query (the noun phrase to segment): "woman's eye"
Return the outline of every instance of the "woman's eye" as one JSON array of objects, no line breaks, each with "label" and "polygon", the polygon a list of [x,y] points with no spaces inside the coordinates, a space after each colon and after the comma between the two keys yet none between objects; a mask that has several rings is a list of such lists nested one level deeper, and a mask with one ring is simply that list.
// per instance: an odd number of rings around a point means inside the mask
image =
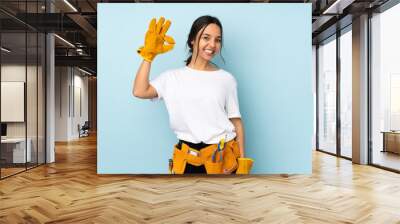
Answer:
[{"label": "woman's eye", "polygon": [[220,43],[221,41],[221,39],[217,39],[216,42]]},{"label": "woman's eye", "polygon": [[209,40],[209,37],[205,36],[202,38],[205,40]]}]

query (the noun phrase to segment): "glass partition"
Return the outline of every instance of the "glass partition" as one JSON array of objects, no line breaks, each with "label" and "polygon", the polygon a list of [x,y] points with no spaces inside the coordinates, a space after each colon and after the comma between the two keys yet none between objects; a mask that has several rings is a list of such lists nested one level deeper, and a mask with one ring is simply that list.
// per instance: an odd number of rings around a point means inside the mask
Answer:
[{"label": "glass partition", "polygon": [[[46,56],[45,47],[46,43],[45,34],[15,17],[24,16],[24,13],[41,13],[45,12],[45,1],[0,1],[0,7],[9,10],[13,10],[14,13],[8,14],[0,12],[0,45],[1,49],[0,66],[1,95],[0,104],[1,137],[0,152],[0,177],[1,179],[41,164],[45,163],[45,62]],[[33,19],[38,17],[32,16]]]},{"label": "glass partition", "polygon": [[1,175],[4,177],[26,170],[26,162],[31,162],[31,151],[26,149],[26,104],[26,76],[27,72],[26,59],[26,32],[4,33],[1,34],[1,79],[1,104],[0,108],[1,112],[1,121],[3,132],[1,142],[1,156],[2,166]]},{"label": "glass partition", "polygon": [[336,154],[336,84],[336,37],[334,36],[324,43],[320,44],[318,48],[318,149],[327,152]]},{"label": "glass partition", "polygon": [[372,48],[372,65],[371,82],[372,88],[371,92],[372,98],[371,102],[372,104],[371,118],[372,122],[371,128],[372,138],[372,163],[376,165],[400,171],[400,65],[399,61],[400,55],[400,34],[398,31],[398,25],[400,21],[400,5],[397,5],[380,14],[376,14],[371,18]]},{"label": "glass partition", "polygon": [[352,158],[352,37],[351,26],[341,34],[340,39],[340,123],[341,121],[340,141],[341,145],[340,150],[341,155],[348,158]]}]

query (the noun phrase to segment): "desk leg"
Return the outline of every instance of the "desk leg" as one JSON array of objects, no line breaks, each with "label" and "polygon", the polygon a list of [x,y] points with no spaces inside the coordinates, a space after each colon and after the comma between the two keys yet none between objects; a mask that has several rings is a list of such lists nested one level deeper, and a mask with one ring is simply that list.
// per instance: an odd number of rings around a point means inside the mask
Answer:
[{"label": "desk leg", "polygon": [[386,135],[387,134],[383,133],[383,150],[380,152],[386,152]]}]

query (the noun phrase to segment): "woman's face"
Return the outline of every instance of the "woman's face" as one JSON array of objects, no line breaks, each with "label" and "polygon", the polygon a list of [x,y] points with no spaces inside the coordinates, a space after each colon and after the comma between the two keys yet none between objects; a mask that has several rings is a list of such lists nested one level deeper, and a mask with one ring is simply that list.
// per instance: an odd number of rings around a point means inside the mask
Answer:
[{"label": "woman's face", "polygon": [[192,41],[193,47],[193,57],[191,58],[195,59],[197,54],[197,60],[200,58],[204,60],[209,61],[217,54],[220,52],[221,46],[221,31],[218,25],[212,23],[205,27],[204,31],[200,30],[197,35],[196,37],[196,41]]}]

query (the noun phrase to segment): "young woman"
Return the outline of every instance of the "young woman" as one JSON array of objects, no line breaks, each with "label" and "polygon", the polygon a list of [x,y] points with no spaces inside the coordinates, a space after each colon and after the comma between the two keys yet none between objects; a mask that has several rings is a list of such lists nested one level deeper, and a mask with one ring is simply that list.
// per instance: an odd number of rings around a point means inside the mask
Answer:
[{"label": "young woman", "polygon": [[175,43],[172,37],[166,35],[171,21],[166,21],[161,17],[157,23],[154,18],[151,22],[145,38],[145,45],[137,51],[144,59],[137,72],[133,87],[133,96],[144,99],[163,99],[169,114],[170,125],[180,141],[174,147],[173,165],[172,169],[174,173],[219,173],[230,174],[238,168],[237,158],[244,157],[244,132],[237,95],[237,84],[235,78],[228,72],[218,67],[210,61],[221,52],[223,41],[223,29],[221,23],[216,17],[208,16],[201,16],[193,22],[187,41],[190,54],[185,67],[164,72],[149,82],[149,75],[152,62],[157,54],[164,53],[172,49]]}]

